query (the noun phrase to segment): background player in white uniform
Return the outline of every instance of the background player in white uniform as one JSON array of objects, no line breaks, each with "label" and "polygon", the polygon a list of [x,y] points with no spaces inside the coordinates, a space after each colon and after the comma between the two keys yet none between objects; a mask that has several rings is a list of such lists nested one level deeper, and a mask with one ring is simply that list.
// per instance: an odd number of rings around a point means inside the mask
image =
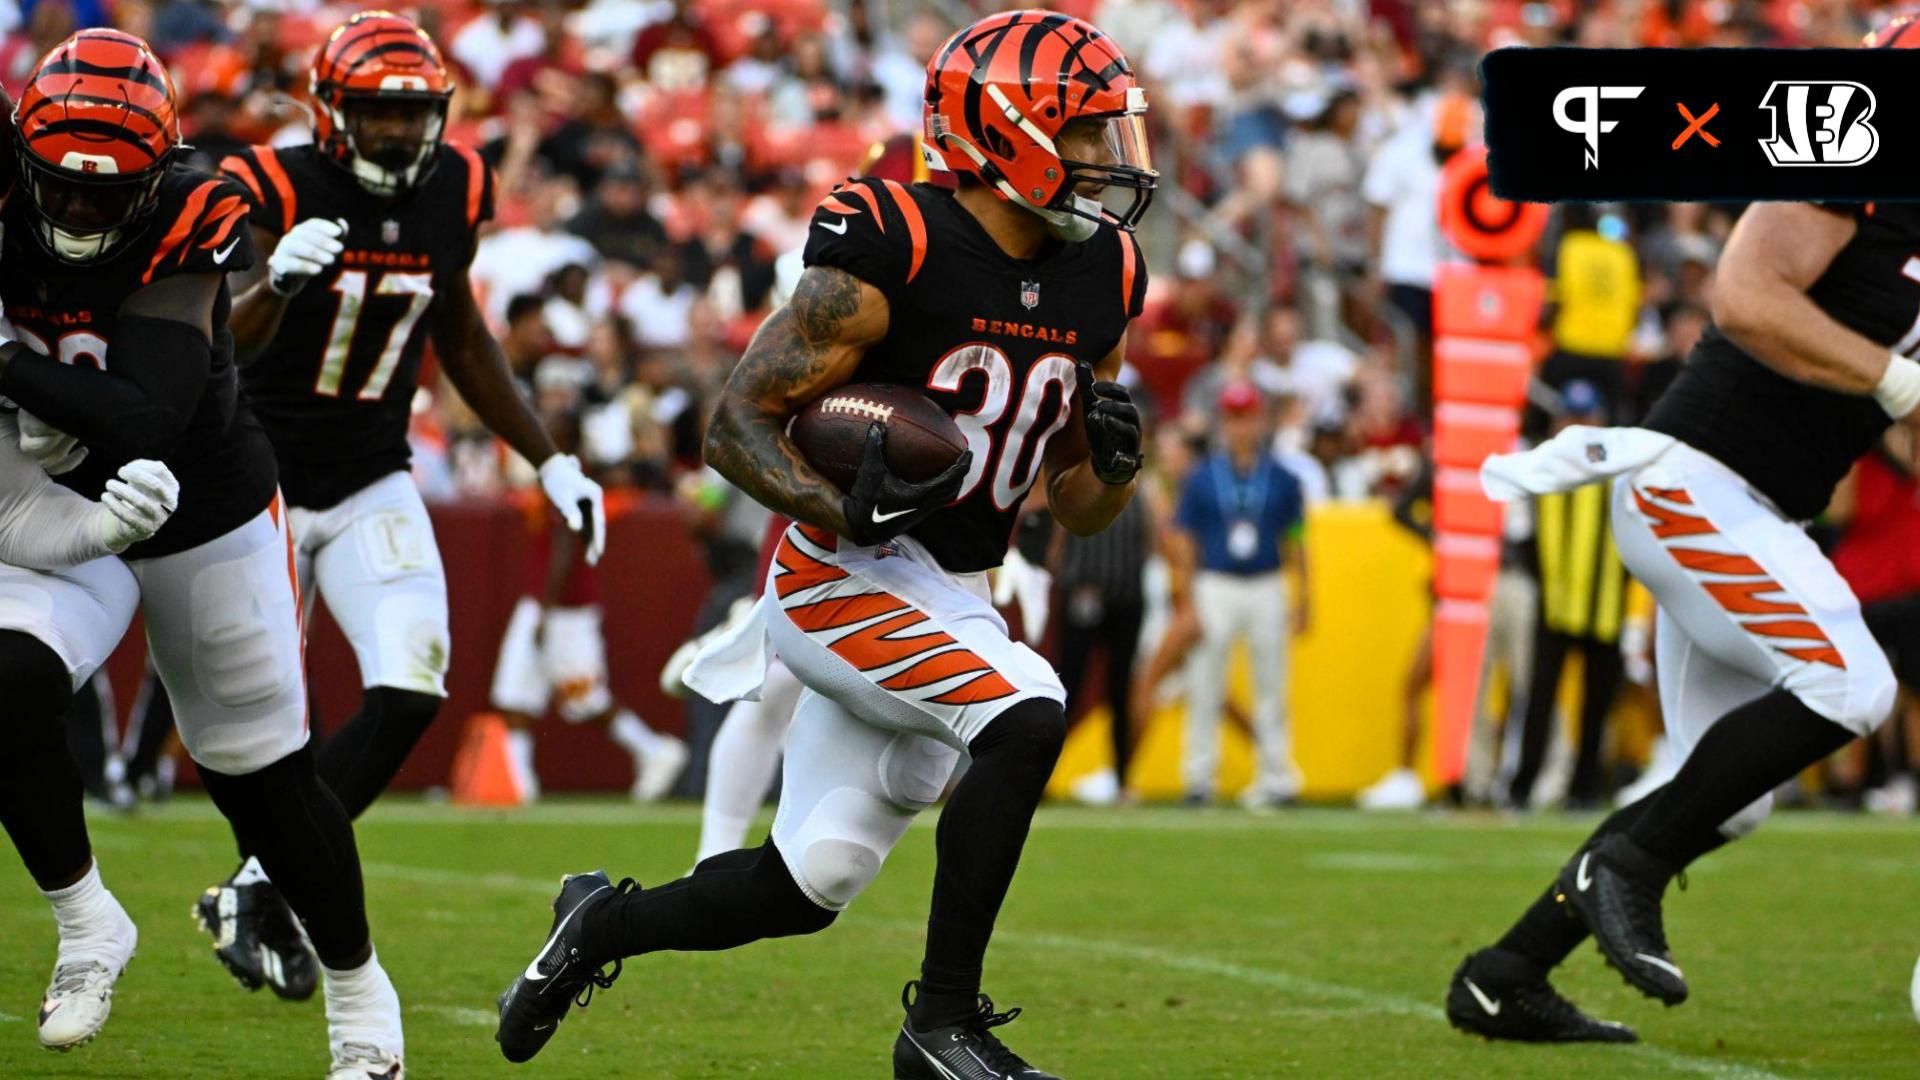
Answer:
[{"label": "background player in white uniform", "polygon": [[[510,1061],[537,1054],[580,991],[610,982],[597,968],[618,958],[665,950],[711,950],[824,929],[867,886],[915,816],[938,800],[963,751],[972,762],[940,816],[934,893],[920,978],[902,993],[908,1014],[893,1042],[894,1077],[1046,1078],[993,1033],[1012,1018],[979,993],[987,945],[1065,733],[1064,690],[1043,658],[1013,641],[989,601],[984,572],[1001,563],[1025,493],[1044,475],[1052,514],[1076,533],[1104,529],[1131,498],[1141,442],[1137,412],[1116,383],[1128,321],[1139,312],[1146,275],[1131,231],[1157,178],[1144,157],[1144,98],[1118,48],[1090,24],[1053,12],[994,15],[958,32],[928,65],[928,138],[975,180],[955,193],[870,179],[846,184],[816,210],[806,251],[809,266],[791,301],[764,324],[730,379],[705,437],[708,463],[763,504],[796,520],[778,549],[763,601],[764,631],[740,635],[752,655],[765,637],[805,687],[788,735],[780,808],[768,844],[707,858],[689,877],[638,892],[596,873],[569,877],[556,903],[552,938],[502,996],[498,1040]],[[784,433],[792,413],[850,381],[919,385],[966,432],[969,449],[944,473],[920,485],[902,481],[884,464],[884,427],[870,427],[860,473],[845,494],[811,467]],[[765,656],[745,655],[733,688],[688,674],[725,701],[760,682]],[[1132,190],[1133,206],[1111,217],[1092,196],[1107,188]]]},{"label": "background player in white uniform", "polygon": [[[689,753],[683,740],[652,730],[631,708],[615,699],[609,680],[599,585],[595,568],[587,563],[576,538],[545,503],[529,507],[534,532],[523,591],[503,635],[490,690],[490,703],[508,720],[508,749],[518,788],[528,800],[538,799],[539,783],[534,761],[533,726],[552,703],[564,722],[599,726],[632,757],[635,777],[629,792],[636,801],[655,802],[669,791],[685,767]],[[542,421],[565,452],[572,453],[580,442],[579,391],[569,377],[534,391]]]},{"label": "background player in white uniform", "polygon": [[[519,392],[476,305],[467,272],[481,225],[492,215],[493,178],[473,150],[440,139],[453,84],[433,42],[409,20],[386,12],[364,12],[337,27],[317,54],[310,74],[314,144],[289,148],[253,147],[222,161],[222,171],[239,182],[251,200],[254,241],[267,256],[264,267],[234,275],[234,325],[243,385],[273,445],[297,543],[297,569],[303,589],[323,600],[354,650],[365,692],[361,710],[334,732],[318,753],[320,775],[354,817],[390,783],[441,707],[450,652],[445,579],[430,520],[410,477],[407,425],[428,337],[450,379],[482,421],[537,467],[543,488],[570,526],[584,534],[587,560],[597,561],[605,540],[601,493],[572,455],[560,454]],[[299,999],[313,992],[312,963],[279,898],[254,859],[246,859],[229,880],[211,888],[201,903],[221,960],[243,984]],[[221,904],[241,913],[232,926],[218,919]]]},{"label": "background player in white uniform", "polygon": [[[181,480],[181,501],[163,529],[124,552],[53,575],[0,566],[0,680],[23,728],[58,716],[77,687],[105,661],[139,607],[155,664],[178,709],[180,733],[214,802],[280,878],[324,965],[332,1080],[393,1079],[403,1072],[404,1043],[398,997],[372,950],[351,823],[316,775],[307,739],[298,596],[271,453],[236,386],[224,270],[252,263],[245,202],[233,182],[172,169],[179,136],[172,87],[160,62],[139,39],[114,31],[88,30],[58,45],[35,67],[16,113],[20,190],[5,207],[0,297],[17,340],[0,348],[0,393],[86,450],[58,480],[84,495],[103,489],[117,468],[133,458],[160,458]],[[84,829],[71,829],[72,806],[58,769],[41,769],[9,752],[0,787],[0,814],[29,868],[90,866]],[[123,967],[135,939],[90,872],[77,885],[97,898],[91,917],[121,949],[105,968]]]},{"label": "background player in white uniform", "polygon": [[1456,1026],[1488,1037],[1538,1041],[1633,1041],[1630,1029],[1589,1019],[1548,984],[1545,976],[1591,932],[1607,960],[1636,988],[1673,1006],[1690,992],[1665,938],[1662,902],[1669,881],[1695,859],[1757,827],[1770,811],[1772,789],[1887,719],[1897,690],[1888,658],[1867,629],[1852,590],[1802,528],[1827,505],[1839,480],[1895,421],[1920,428],[1920,365],[1905,355],[1920,337],[1920,283],[1907,272],[1920,241],[1920,209],[1905,203],[1830,205],[1763,203],[1750,207],[1735,226],[1716,273],[1711,326],[1639,429],[1571,428],[1529,453],[1491,458],[1482,471],[1490,493],[1500,498],[1563,490],[1612,476],[1612,517],[1620,557],[1658,601],[1657,684],[1668,738],[1686,761],[1666,785],[1608,817],[1501,941],[1466,958],[1450,986],[1446,1012]]}]

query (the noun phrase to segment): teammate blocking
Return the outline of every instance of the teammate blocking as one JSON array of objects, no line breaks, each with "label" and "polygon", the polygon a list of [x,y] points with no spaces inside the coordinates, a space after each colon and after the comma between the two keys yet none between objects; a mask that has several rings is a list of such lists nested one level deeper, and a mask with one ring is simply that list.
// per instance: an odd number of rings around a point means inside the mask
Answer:
[{"label": "teammate blocking", "polygon": [[17,731],[34,733],[0,758],[0,815],[30,871],[55,902],[63,942],[85,942],[87,966],[68,981],[57,977],[42,1015],[43,1041],[77,1043],[92,1031],[46,1033],[49,1024],[104,1021],[113,983],[136,943],[132,925],[102,886],[90,854],[77,781],[56,727],[70,695],[104,662],[140,608],[158,675],[173,695],[183,741],[216,805],[276,877],[307,928],[324,971],[332,1080],[393,1080],[405,1067],[399,998],[373,952],[351,822],[318,777],[308,748],[298,598],[271,450],[236,385],[225,272],[254,262],[246,202],[234,182],[174,170],[180,140],[172,86],[162,65],[141,40],[116,31],[86,30],[61,43],[34,67],[15,115],[19,189],[5,206],[0,297],[16,340],[0,347],[0,392],[58,434],[38,440],[42,459],[68,488],[91,496],[131,458],[157,458],[180,480],[179,504],[162,529],[122,553],[53,573],[0,565],[0,673]]},{"label": "teammate blocking", "polygon": [[[264,265],[232,269],[233,326],[241,383],[271,443],[295,539],[295,569],[303,591],[322,597],[354,651],[365,690],[361,710],[329,737],[316,758],[321,778],[355,817],[384,790],[440,710],[450,656],[446,582],[430,519],[409,474],[408,420],[428,340],[451,381],[482,421],[537,467],[544,492],[597,561],[606,539],[601,493],[572,455],[560,454],[518,388],[475,302],[468,274],[480,226],[493,215],[494,179],[475,151],[442,138],[453,83],[434,43],[406,17],[376,11],[357,14],[333,31],[314,58],[310,81],[314,143],[293,148],[253,147],[221,161],[222,173],[237,184],[251,213],[251,244],[265,255]],[[300,999],[314,990],[313,964],[305,943],[250,845],[240,837],[243,863],[228,880],[208,889],[197,909],[221,960],[242,985]]]},{"label": "teammate blocking", "polygon": [[[963,752],[972,760],[941,815],[926,952],[892,1051],[895,1077],[1047,1078],[997,1038],[1014,1013],[997,1013],[980,990],[986,948],[1065,733],[1064,692],[1046,661],[1011,638],[989,601],[984,574],[1003,559],[1022,497],[1042,477],[1054,517],[1079,534],[1103,529],[1131,498],[1142,445],[1137,413],[1116,382],[1129,320],[1139,313],[1147,278],[1132,232],[1156,183],[1142,135],[1146,101],[1118,47],[1090,24],[1055,12],[992,15],[952,36],[928,65],[926,139],[962,179],[957,193],[872,179],[846,184],[816,209],[794,297],[761,328],[731,378],[706,435],[707,461],[765,505],[797,521],[781,541],[756,618],[696,658],[687,682],[718,701],[755,693],[769,643],[804,686],[788,735],[781,800],[769,843],[705,858],[688,877],[648,890],[587,873],[565,881],[547,943],[502,996],[498,1041],[509,1060],[524,1061],[542,1048],[575,999],[611,982],[622,958],[663,950],[706,951],[824,929],[873,879],[913,818],[939,800]],[[858,478],[843,493],[806,462],[785,433],[787,419],[832,388],[858,380],[919,386],[960,425],[970,448],[943,474],[916,485],[888,471],[876,427]],[[1134,195],[1124,213],[1108,215],[1099,199],[1108,188]]]}]

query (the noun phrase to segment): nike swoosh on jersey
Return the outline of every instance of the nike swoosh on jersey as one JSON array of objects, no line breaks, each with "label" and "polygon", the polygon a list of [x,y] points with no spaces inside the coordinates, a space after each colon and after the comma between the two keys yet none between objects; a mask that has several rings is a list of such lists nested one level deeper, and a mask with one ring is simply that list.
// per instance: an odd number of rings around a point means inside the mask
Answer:
[{"label": "nike swoosh on jersey", "polygon": [[240,239],[236,237],[225,249],[215,252],[212,258],[215,264],[218,265],[223,264],[236,248]]},{"label": "nike swoosh on jersey", "polygon": [[843,221],[832,223],[823,220],[814,223],[819,227],[836,234],[846,234],[848,227],[847,222]]},{"label": "nike swoosh on jersey", "polygon": [[907,514],[913,513],[915,508],[910,508],[883,514],[876,506],[872,512],[872,521],[876,524],[881,524]]},{"label": "nike swoosh on jersey", "polygon": [[1468,989],[1486,1013],[1491,1016],[1498,1016],[1503,1005],[1487,995],[1469,978],[1464,980]]},{"label": "nike swoosh on jersey", "polygon": [[547,977],[539,972],[538,967],[553,947],[565,926],[584,904],[611,886],[601,886],[590,893],[578,903],[557,923],[551,936],[543,948],[529,963],[524,973],[524,977],[532,981],[545,981]]}]

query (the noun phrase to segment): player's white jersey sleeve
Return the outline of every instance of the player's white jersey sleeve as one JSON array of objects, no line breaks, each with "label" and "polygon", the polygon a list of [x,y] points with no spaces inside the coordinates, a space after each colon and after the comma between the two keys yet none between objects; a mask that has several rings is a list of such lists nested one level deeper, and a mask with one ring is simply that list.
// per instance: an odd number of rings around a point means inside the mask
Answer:
[{"label": "player's white jersey sleeve", "polygon": [[0,562],[29,569],[57,570],[113,554],[104,544],[97,522],[102,506],[57,484],[20,448],[17,413],[0,414]]}]

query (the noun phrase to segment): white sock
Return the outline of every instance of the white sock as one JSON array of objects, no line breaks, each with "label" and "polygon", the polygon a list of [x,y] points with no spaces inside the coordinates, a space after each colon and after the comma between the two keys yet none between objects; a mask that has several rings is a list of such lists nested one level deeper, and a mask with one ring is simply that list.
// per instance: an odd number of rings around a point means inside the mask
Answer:
[{"label": "white sock", "polygon": [[397,992],[374,951],[364,964],[352,969],[335,969],[322,965],[324,995],[330,1042],[337,1044],[349,1041],[367,1042],[396,1054],[404,1054],[404,1039],[400,1018],[400,1005]]},{"label": "white sock", "polygon": [[651,729],[629,708],[623,708],[613,717],[609,727],[609,734],[615,743],[625,749],[636,758],[642,758],[654,752],[660,741],[660,736]]},{"label": "white sock", "polygon": [[256,857],[249,856],[232,878],[232,885],[245,885],[270,881]]},{"label": "white sock", "polygon": [[60,963],[96,958],[110,962],[123,933],[132,929],[123,909],[103,884],[96,859],[78,882],[64,888],[42,893],[52,905],[60,940],[58,959]]},{"label": "white sock", "polygon": [[507,733],[507,745],[510,761],[523,790],[530,793],[536,790],[538,782],[534,767],[534,739],[531,729],[512,728]]},{"label": "white sock", "polygon": [[748,829],[766,795],[779,763],[786,723],[786,717],[769,718],[770,711],[762,702],[744,701],[735,702],[715,735],[709,753],[709,767],[697,861],[744,846]]}]

